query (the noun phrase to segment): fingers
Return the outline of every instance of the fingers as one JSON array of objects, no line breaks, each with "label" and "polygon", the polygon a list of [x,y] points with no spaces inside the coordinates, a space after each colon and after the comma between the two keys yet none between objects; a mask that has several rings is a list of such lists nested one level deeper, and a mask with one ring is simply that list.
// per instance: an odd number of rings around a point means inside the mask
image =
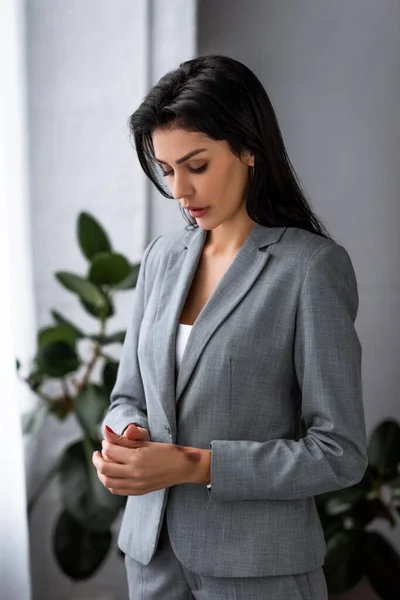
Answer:
[{"label": "fingers", "polygon": [[124,496],[135,495],[139,495],[145,493],[140,483],[136,483],[136,485],[132,485],[132,474],[127,466],[119,464],[113,462],[111,463],[104,460],[100,452],[97,451],[93,453],[92,460],[93,463],[96,468],[98,478],[101,482],[112,494]]},{"label": "fingers", "polygon": [[130,442],[137,445],[133,447],[126,447],[111,443],[106,440],[102,441],[103,454],[110,460],[124,464],[132,463],[133,458],[132,451],[138,448],[138,447],[142,447],[145,442]]},{"label": "fingers", "polygon": [[137,425],[133,423],[129,425],[128,426],[123,434],[127,439],[132,440],[136,440],[149,441],[150,437],[148,431],[145,429],[137,426]]},{"label": "fingers", "polygon": [[92,457],[92,461],[98,472],[100,474],[104,477],[115,478],[126,478],[129,474],[126,464],[121,464],[113,462],[107,462],[102,456],[100,452],[95,452]]},{"label": "fingers", "polygon": [[113,443],[118,443],[118,441],[122,441],[123,440],[123,436],[116,433],[112,430],[109,426],[105,425],[104,430],[105,439]]},{"label": "fingers", "polygon": [[[137,447],[137,443],[143,441],[139,429],[134,425],[132,424],[127,427],[130,431],[129,435],[133,435],[133,431],[137,431],[137,436],[139,433],[140,438],[126,437],[127,429],[124,435],[119,435],[112,431],[113,430],[106,425],[104,429],[105,435],[105,439],[109,442],[113,444],[129,448]],[[146,430],[142,429],[142,431],[147,432]]]}]

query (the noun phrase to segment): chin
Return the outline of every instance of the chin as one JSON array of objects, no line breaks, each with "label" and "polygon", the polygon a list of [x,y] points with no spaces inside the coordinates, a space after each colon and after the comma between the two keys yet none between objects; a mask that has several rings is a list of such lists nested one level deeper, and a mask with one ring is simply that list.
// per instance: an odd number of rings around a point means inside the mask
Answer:
[{"label": "chin", "polygon": [[216,228],[209,225],[200,223],[201,222],[197,222],[198,226],[205,231],[209,231],[214,229]]},{"label": "chin", "polygon": [[200,227],[204,230],[210,231],[218,228],[223,224],[228,222],[228,220],[219,220],[217,221],[209,220],[208,223],[206,218],[202,219],[199,219],[197,222]]},{"label": "chin", "polygon": [[210,217],[206,216],[202,218],[196,219],[196,221],[200,228],[204,230],[209,231],[216,229],[222,225],[227,220],[221,219],[223,220]]},{"label": "chin", "polygon": [[218,228],[220,224],[214,226],[212,225],[207,224],[203,224],[199,222],[198,223],[199,227],[205,231],[210,231]]}]

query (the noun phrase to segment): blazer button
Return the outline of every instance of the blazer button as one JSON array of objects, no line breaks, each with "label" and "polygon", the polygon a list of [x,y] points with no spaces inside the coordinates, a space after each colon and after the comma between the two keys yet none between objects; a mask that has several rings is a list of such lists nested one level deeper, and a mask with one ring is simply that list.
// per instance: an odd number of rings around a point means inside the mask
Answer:
[{"label": "blazer button", "polygon": [[171,431],[169,426],[165,426],[165,429],[168,433],[170,439],[172,439],[172,436]]}]

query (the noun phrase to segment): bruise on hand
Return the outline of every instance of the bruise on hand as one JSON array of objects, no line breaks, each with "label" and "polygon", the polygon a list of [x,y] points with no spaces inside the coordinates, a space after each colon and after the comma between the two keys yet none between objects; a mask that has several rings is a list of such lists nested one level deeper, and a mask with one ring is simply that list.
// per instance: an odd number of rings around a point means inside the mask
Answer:
[{"label": "bruise on hand", "polygon": [[196,463],[200,461],[201,457],[201,453],[198,451],[187,448],[179,445],[175,445],[176,450],[184,454],[186,458],[189,462]]}]

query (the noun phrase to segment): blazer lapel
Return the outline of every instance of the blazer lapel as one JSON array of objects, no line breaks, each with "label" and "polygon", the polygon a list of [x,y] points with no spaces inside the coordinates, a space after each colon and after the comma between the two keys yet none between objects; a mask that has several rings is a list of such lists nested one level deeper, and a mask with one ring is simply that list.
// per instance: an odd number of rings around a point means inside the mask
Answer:
[{"label": "blazer lapel", "polygon": [[159,338],[155,341],[155,355],[159,391],[165,414],[176,435],[176,404],[185,389],[203,351],[207,343],[218,327],[229,315],[248,292],[270,259],[269,245],[278,241],[286,228],[282,227],[269,228],[256,224],[195,321],[187,342],[177,378],[175,377],[176,363],[176,336],[179,319],[198,265],[207,236],[207,231],[200,229],[190,233],[176,248],[171,249],[165,273],[156,320],[156,330]]},{"label": "blazer lapel", "polygon": [[[208,341],[218,328],[249,291],[270,259],[270,254],[268,248],[264,252],[259,250],[272,241],[276,241],[277,231],[268,231],[274,235],[264,236],[263,240],[259,238],[259,224],[255,226],[247,238],[195,321],[187,342],[177,380],[176,389],[176,401],[178,401],[184,390]],[[266,233],[268,228],[262,228]]]},{"label": "blazer lapel", "polygon": [[207,236],[207,231],[199,228],[187,235],[191,238],[188,244],[185,239],[170,250],[161,291],[156,320],[155,360],[159,393],[161,401],[172,432],[176,435],[176,396],[175,392],[176,386],[176,336],[179,319],[200,259]]}]

